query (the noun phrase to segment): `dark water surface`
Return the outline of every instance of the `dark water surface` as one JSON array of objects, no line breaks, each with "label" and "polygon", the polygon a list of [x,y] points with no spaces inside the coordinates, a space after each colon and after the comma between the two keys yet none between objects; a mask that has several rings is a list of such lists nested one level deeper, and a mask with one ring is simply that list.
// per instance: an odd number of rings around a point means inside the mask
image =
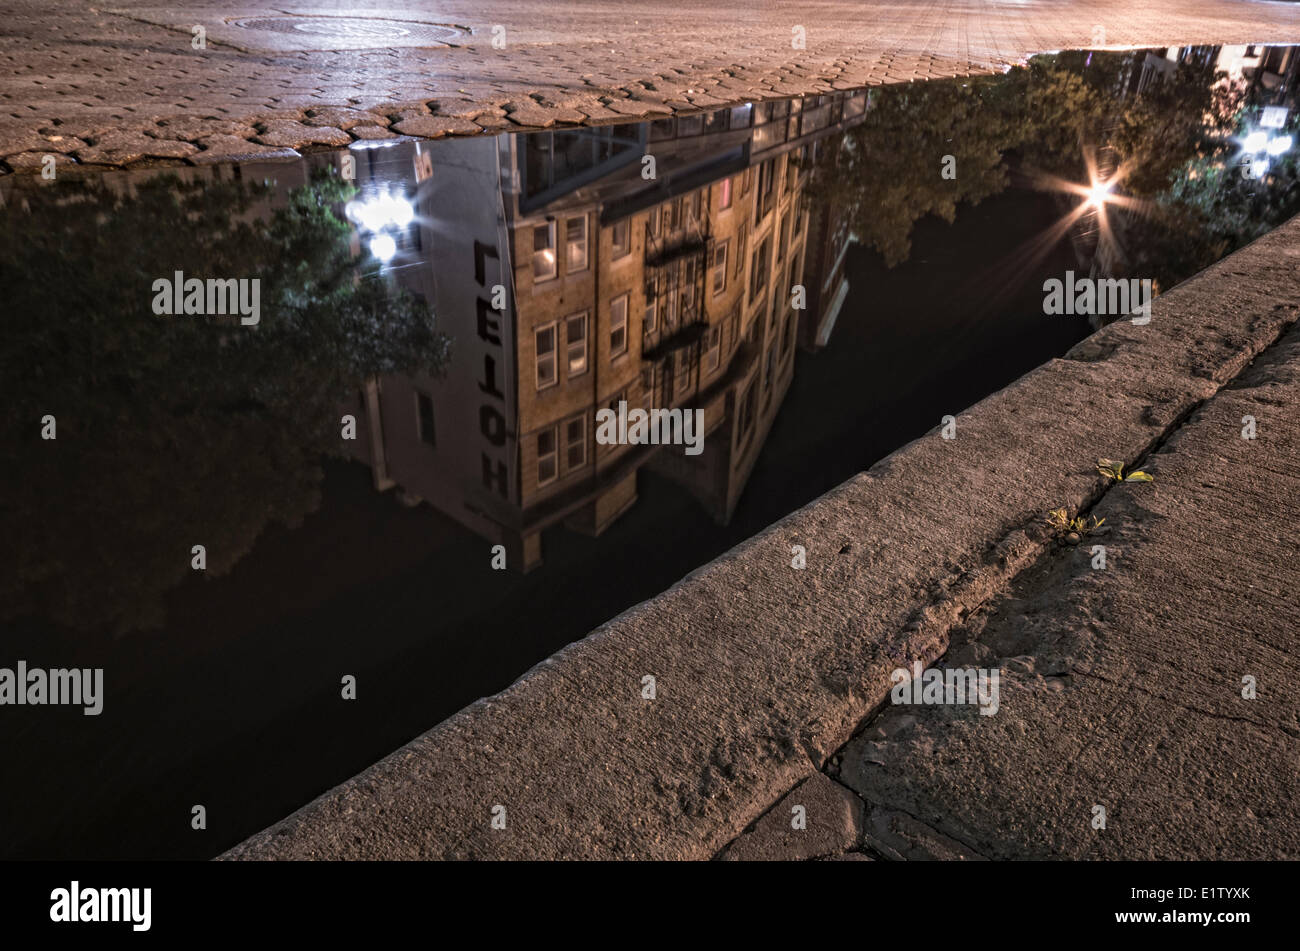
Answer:
[{"label": "dark water surface", "polygon": [[[1204,47],[1108,54],[1058,54],[998,77],[860,91],[603,129],[431,142],[396,139],[274,164],[1,179],[0,386],[4,387],[0,668],[103,668],[103,709],[0,702],[0,857],[209,857],[270,824],[576,639],[1081,340],[1103,319],[1044,314],[1044,281],[1066,275],[1147,279],[1166,289],[1293,214],[1299,201],[1293,153],[1277,144],[1265,167],[1245,138],[1266,123],[1268,142],[1291,132],[1294,49]],[[634,406],[704,409],[704,450],[598,444],[595,412],[622,399]],[[183,278],[259,281],[258,307],[234,316],[161,314],[158,283]],[[1102,208],[1081,209],[1088,187],[1110,182]],[[206,808],[207,829],[191,828],[193,806]]]}]

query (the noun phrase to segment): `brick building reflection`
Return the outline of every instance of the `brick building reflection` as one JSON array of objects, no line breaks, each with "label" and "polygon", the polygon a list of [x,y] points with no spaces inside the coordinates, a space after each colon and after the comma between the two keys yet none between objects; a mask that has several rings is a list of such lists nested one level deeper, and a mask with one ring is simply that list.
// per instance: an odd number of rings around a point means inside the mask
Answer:
[{"label": "brick building reflection", "polygon": [[[371,467],[378,490],[394,489],[409,503],[428,502],[508,552],[510,567],[530,570],[542,561],[541,532],[554,526],[597,536],[636,502],[638,471],[647,466],[687,489],[718,522],[728,522],[793,377],[795,347],[824,345],[847,288],[841,265],[848,232],[830,209],[812,209],[804,193],[813,158],[865,115],[868,95],[862,91],[754,105],[646,123],[434,143],[401,142],[353,151],[361,191],[400,190],[415,204],[416,218],[397,237],[391,278],[431,301],[440,329],[454,337],[452,364],[443,378],[388,376],[370,382],[353,408],[361,431],[354,454]],[[599,445],[595,439],[595,412],[621,403],[644,408],[703,408],[706,434],[703,454],[688,458],[678,446]],[[803,287],[805,309],[795,308],[794,287]]]}]

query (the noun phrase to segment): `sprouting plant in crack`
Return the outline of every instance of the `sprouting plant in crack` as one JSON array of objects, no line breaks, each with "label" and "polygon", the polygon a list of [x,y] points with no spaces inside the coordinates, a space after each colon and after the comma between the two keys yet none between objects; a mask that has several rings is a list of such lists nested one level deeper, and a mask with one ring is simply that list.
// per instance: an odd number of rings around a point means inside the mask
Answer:
[{"label": "sprouting plant in crack", "polygon": [[1102,458],[1097,463],[1096,467],[1099,473],[1118,482],[1152,482],[1155,478],[1150,474],[1142,470],[1134,470],[1126,475],[1124,471],[1124,464],[1119,461]]},{"label": "sprouting plant in crack", "polygon": [[1067,509],[1063,507],[1051,510],[1046,518],[1050,526],[1063,532],[1082,535],[1097,531],[1105,522],[1104,518],[1091,517],[1091,524],[1082,516],[1070,517]]}]

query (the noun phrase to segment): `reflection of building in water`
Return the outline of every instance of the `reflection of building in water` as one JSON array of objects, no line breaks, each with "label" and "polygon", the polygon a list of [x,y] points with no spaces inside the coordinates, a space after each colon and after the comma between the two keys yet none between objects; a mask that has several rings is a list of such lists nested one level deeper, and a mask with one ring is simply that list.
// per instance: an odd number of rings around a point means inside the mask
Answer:
[{"label": "reflection of building in water", "polygon": [[[804,274],[810,220],[802,193],[817,141],[862,119],[867,98],[862,92],[756,105],[641,124],[435,143],[405,142],[355,153],[362,192],[398,186],[415,197],[417,220],[401,234],[391,270],[399,282],[431,300],[440,329],[454,337],[452,363],[443,379],[384,376],[363,393],[357,455],[373,467],[376,485],[428,501],[509,552],[511,566],[532,568],[541,561],[540,532],[556,524],[598,535],[636,501],[638,472],[645,464],[683,486],[720,522],[729,519],[792,378],[800,313],[791,305],[794,285],[807,285],[811,321],[824,322],[841,285],[824,290],[819,274]],[[594,414],[622,401],[631,407],[704,409],[704,452],[688,458],[679,446],[597,445]],[[816,258],[838,270],[839,253],[828,239],[833,222],[817,217]]]},{"label": "reflection of building in water", "polygon": [[1294,88],[1297,75],[1300,70],[1300,52],[1295,46],[1276,46],[1251,45],[1247,46],[1224,46],[1217,49],[1216,69],[1225,72],[1229,81],[1243,80],[1250,84],[1263,105],[1294,105]]},{"label": "reflection of building in water", "polygon": [[[1135,51],[1122,55],[1115,87],[1117,101],[1148,94],[1156,85],[1172,78],[1181,64],[1210,69],[1215,83],[1239,87],[1244,103],[1252,109],[1242,137],[1253,131],[1265,133],[1260,143],[1276,133],[1270,132],[1291,125],[1291,116],[1296,104],[1296,81],[1300,71],[1300,47],[1290,46],[1241,45],[1237,46],[1187,46]],[[1099,213],[1089,213],[1081,217],[1069,234],[1079,268],[1095,279],[1127,274],[1130,262],[1125,249],[1134,221],[1134,214],[1122,206],[1110,205],[1105,212],[1110,231],[1109,240],[1100,240]],[[1263,155],[1240,150],[1228,159],[1242,169],[1253,166],[1251,176],[1267,182],[1269,164]],[[1107,144],[1096,149],[1097,178],[1105,182],[1115,173],[1119,163],[1118,153]],[[1117,121],[1101,130],[1103,139],[1115,130]],[[1066,212],[1078,199],[1061,199]],[[1235,185],[1235,179],[1228,178],[1223,187]]]}]

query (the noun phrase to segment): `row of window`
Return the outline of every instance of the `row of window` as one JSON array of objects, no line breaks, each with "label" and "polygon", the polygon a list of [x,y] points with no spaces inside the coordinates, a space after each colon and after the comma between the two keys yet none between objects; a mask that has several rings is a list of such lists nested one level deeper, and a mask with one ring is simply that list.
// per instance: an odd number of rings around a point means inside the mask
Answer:
[{"label": "row of window", "polygon": [[[536,436],[538,460],[537,485],[543,486],[587,464],[587,415],[583,413],[541,430]],[[687,348],[668,355],[663,364],[665,389],[675,400],[689,389],[693,374],[690,358],[691,349]],[[717,370],[721,363],[723,324],[715,324],[707,331],[703,356],[703,372],[711,373]],[[652,409],[655,383],[655,367],[647,364],[641,371],[642,409]],[[608,407],[617,415],[621,401],[632,405],[630,388],[625,388],[608,399]],[[729,333],[734,337],[738,318],[737,307],[728,320]],[[563,450],[559,443],[563,436]]]},{"label": "row of window", "polygon": [[[588,364],[588,313],[584,311],[560,321],[553,321],[536,329],[536,385],[540,391],[558,382],[559,327],[564,326],[567,366],[566,379],[579,376],[586,372]],[[680,292],[665,294],[662,299],[664,330],[670,333],[676,329],[679,313],[688,313],[694,304],[694,260],[681,261],[683,272]],[[625,293],[610,301],[610,358],[617,358],[628,351],[628,316],[630,293]],[[729,240],[718,243],[712,253],[710,286],[715,297],[723,293],[727,287]],[[658,333],[660,300],[651,288],[643,316],[643,334],[650,336]]]},{"label": "row of window", "polygon": [[[560,253],[558,243],[561,222],[549,221],[533,227],[533,250],[532,267],[534,283],[540,283],[558,277]],[[588,270],[590,260],[589,247],[589,214],[563,219],[565,274],[579,273]],[[631,252],[631,223],[628,218],[611,225],[612,258],[616,260],[624,257]]]},{"label": "row of window", "polygon": [[[564,328],[565,343],[566,379],[582,375],[588,369],[588,327],[589,315],[586,311],[569,316],[562,321],[554,321],[537,328],[535,332],[537,389],[544,389],[558,382],[558,357],[560,327]],[[625,293],[610,302],[610,358],[621,356],[628,348],[627,318],[629,294]]]},{"label": "row of window", "polygon": [[[540,431],[537,435],[537,480],[539,487],[548,484],[559,477],[562,460],[564,475],[585,466],[587,461],[586,414],[580,414],[564,422]],[[563,454],[561,459],[560,444],[561,433],[564,439]]]},{"label": "row of window", "polygon": [[[587,413],[582,413],[537,432],[537,485],[542,486],[587,465]],[[675,396],[681,395],[689,388],[692,374],[688,348],[670,355],[665,363],[665,386]],[[436,435],[433,400],[429,394],[417,390],[415,394],[417,434],[421,442],[431,447],[436,447]],[[707,332],[703,360],[705,372],[716,371],[721,362],[722,325],[714,324]],[[647,366],[642,369],[643,408],[650,409],[654,387],[654,367]],[[617,414],[620,402],[629,400],[629,391],[625,389],[609,399],[609,408]],[[734,336],[737,315],[734,311],[729,320],[730,331]],[[585,321],[587,315],[581,315],[566,322],[578,320]],[[785,352],[787,341],[782,342],[782,357]],[[554,334],[554,325],[548,330]]]},{"label": "row of window", "polygon": [[[533,228],[533,275],[535,283],[557,277],[559,256],[557,238],[557,221],[549,221]],[[576,273],[587,269],[589,260],[588,217],[584,216],[566,219],[564,223],[566,266],[566,273]]]},{"label": "row of window", "polygon": [[[534,225],[532,265],[534,284],[558,277],[560,255],[559,238],[563,224],[565,274],[581,273],[589,268],[589,214]],[[688,216],[697,221],[701,220],[705,190],[701,189],[690,196],[676,199],[649,211],[647,225],[651,236],[658,236],[661,228],[666,235],[684,227]],[[631,253],[631,218],[624,218],[610,226],[612,258],[617,260]],[[733,179],[729,177],[717,182],[719,210],[731,208]]]}]

